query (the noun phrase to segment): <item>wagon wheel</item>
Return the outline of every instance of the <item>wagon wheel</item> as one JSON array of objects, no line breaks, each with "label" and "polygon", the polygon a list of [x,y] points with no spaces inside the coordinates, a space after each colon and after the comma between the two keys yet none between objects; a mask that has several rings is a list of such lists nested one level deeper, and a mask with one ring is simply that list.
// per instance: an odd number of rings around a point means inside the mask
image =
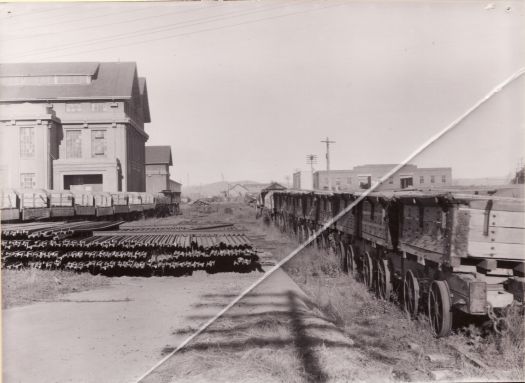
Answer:
[{"label": "wagon wheel", "polygon": [[338,242],[335,238],[333,234],[329,234],[328,233],[326,242],[327,246],[327,252],[332,255],[336,256],[340,261],[341,265],[343,265],[343,270],[344,268],[344,263],[346,260],[343,253],[340,253],[340,245],[339,247]]},{"label": "wagon wheel", "polygon": [[324,248],[324,232],[323,232],[316,238],[316,242],[318,250],[323,250]]},{"label": "wagon wheel", "polygon": [[[312,236],[312,230],[310,228],[306,228],[306,234],[308,239],[310,239]],[[313,246],[315,243],[315,239],[314,241],[310,242],[308,246]]]},{"label": "wagon wheel", "polygon": [[336,256],[341,266],[341,270],[346,273],[347,271],[347,267],[346,248],[345,250],[343,243],[342,245],[342,241],[336,241],[332,250]]},{"label": "wagon wheel", "polygon": [[366,252],[363,258],[363,281],[366,287],[370,289],[372,288],[373,282],[373,266],[372,259],[368,252]]},{"label": "wagon wheel", "polygon": [[444,281],[433,281],[429,290],[428,303],[428,315],[432,331],[436,337],[442,337],[446,336],[450,333],[452,325],[451,300],[447,283]]},{"label": "wagon wheel", "polygon": [[385,300],[389,300],[391,295],[392,289],[391,275],[389,267],[388,260],[384,259],[379,259],[376,264],[377,276],[376,295],[381,299]]},{"label": "wagon wheel", "polygon": [[403,282],[403,307],[405,312],[409,314],[412,319],[415,319],[417,316],[419,308],[419,302],[420,294],[419,283],[417,279],[414,275],[411,270],[408,270],[405,275]]},{"label": "wagon wheel", "polygon": [[352,245],[351,246],[350,244],[346,250],[348,273],[353,276],[357,268],[357,266],[355,262],[355,256],[354,251]]},{"label": "wagon wheel", "polygon": [[305,237],[304,231],[304,227],[301,223],[298,228],[298,240],[301,244],[305,241],[304,237]]},{"label": "wagon wheel", "polygon": [[348,272],[349,270],[349,266],[348,262],[347,251],[344,245],[343,241],[339,241],[338,244],[338,249],[337,253],[339,256],[341,260],[341,262],[343,266],[343,270],[344,272]]}]

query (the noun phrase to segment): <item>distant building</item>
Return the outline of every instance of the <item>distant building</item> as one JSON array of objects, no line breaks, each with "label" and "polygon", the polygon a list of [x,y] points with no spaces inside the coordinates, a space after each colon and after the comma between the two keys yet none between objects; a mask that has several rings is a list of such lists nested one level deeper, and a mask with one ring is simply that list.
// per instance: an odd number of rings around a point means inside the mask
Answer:
[{"label": "distant building", "polygon": [[[452,185],[452,168],[419,168],[415,165],[407,164],[400,169],[391,177],[378,187],[378,190],[396,190],[410,188],[432,188],[448,186]],[[394,168],[397,164],[374,164],[357,166],[349,170],[331,170],[330,174],[332,190],[337,191],[352,191],[366,189]],[[315,190],[328,190],[328,175],[326,171],[316,171],[314,175],[313,185]]]},{"label": "distant building", "polygon": [[313,179],[312,172],[308,171],[298,171],[294,173],[293,174],[293,178],[292,185],[293,189],[313,190]]},{"label": "distant building", "polygon": [[182,185],[182,184],[176,181],[170,179],[169,182],[169,190],[173,192],[180,193],[181,193]]},{"label": "distant building", "polygon": [[271,183],[261,190],[261,193],[266,193],[270,191],[273,191],[286,190],[287,188],[279,183],[275,182],[271,182]]},{"label": "distant building", "polygon": [[145,191],[145,142],[149,139],[143,127],[150,119],[146,79],[138,77],[136,64],[131,62],[71,62],[67,63],[32,63],[0,64],[0,181],[3,187],[17,188],[78,189],[98,191]]},{"label": "distant building", "polygon": [[176,184],[170,185],[170,174],[169,167],[173,165],[171,147],[169,146],[146,146],[145,150],[146,191],[151,193],[155,193],[166,190],[171,190],[171,187],[176,187]]}]

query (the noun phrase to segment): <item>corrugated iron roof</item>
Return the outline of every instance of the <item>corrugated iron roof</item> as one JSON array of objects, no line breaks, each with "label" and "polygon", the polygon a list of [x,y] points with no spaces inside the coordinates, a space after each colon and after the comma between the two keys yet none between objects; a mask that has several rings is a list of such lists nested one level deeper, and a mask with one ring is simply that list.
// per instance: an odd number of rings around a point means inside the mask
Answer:
[{"label": "corrugated iron roof", "polygon": [[[137,75],[135,62],[107,62],[105,63],[62,63],[0,64],[0,76],[6,77],[13,76],[36,76],[59,75],[93,75],[91,83],[85,84],[41,85],[9,85],[0,86],[0,101],[21,101],[62,99],[66,100],[91,99],[124,99],[131,98],[134,81]],[[145,90],[145,81],[141,86]]]},{"label": "corrugated iron roof", "polygon": [[171,148],[170,146],[146,146],[145,157],[145,165],[154,164],[164,164],[173,165],[172,161]]}]

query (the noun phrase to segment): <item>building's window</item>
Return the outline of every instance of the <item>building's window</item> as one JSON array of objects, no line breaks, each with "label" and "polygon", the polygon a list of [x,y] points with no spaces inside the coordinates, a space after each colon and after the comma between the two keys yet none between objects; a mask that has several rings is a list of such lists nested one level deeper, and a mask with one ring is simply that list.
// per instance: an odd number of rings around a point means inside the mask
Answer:
[{"label": "building's window", "polygon": [[335,181],[337,186],[340,186],[341,184],[340,178],[336,178]]},{"label": "building's window", "polygon": [[446,176],[444,175],[442,175],[442,183],[446,183]]},{"label": "building's window", "polygon": [[91,103],[91,111],[94,112],[107,112],[111,110],[111,107],[109,103],[100,102],[98,103]]},{"label": "building's window", "polygon": [[30,189],[36,186],[35,177],[36,179],[35,173],[21,173],[20,176],[20,184],[21,188]]},{"label": "building's window", "polygon": [[63,84],[72,84],[70,85],[79,84],[87,84],[91,83],[91,76],[87,75],[57,75],[54,79],[54,83],[62,85]]},{"label": "building's window", "polygon": [[328,184],[328,178],[324,178],[324,183],[327,184]]},{"label": "building's window", "polygon": [[347,184],[351,184],[351,177],[347,177]]},{"label": "building's window", "polygon": [[92,130],[91,133],[91,141],[92,153],[92,157],[101,157],[106,155],[106,144],[105,133],[107,133],[103,130]]},{"label": "building's window", "polygon": [[82,104],[80,103],[66,103],[66,112],[82,112]]},{"label": "building's window", "polygon": [[419,179],[420,184],[423,184],[424,182],[424,176],[420,176]]},{"label": "building's window", "polygon": [[430,181],[431,183],[435,183],[435,176],[433,175],[430,176]]},{"label": "building's window", "polygon": [[393,184],[394,182],[393,177],[390,177],[389,180],[389,184]]},{"label": "building's window", "polygon": [[87,75],[50,75],[48,76],[22,76],[0,77],[0,85],[7,86],[30,86],[53,85],[60,85],[69,84],[73,85],[80,84],[91,84],[91,76]]},{"label": "building's window", "polygon": [[66,130],[66,158],[82,158],[82,149],[81,136],[82,130]]},{"label": "building's window", "polygon": [[33,127],[20,127],[20,158],[34,158],[35,154],[34,130]]},{"label": "building's window", "polygon": [[372,178],[371,176],[361,175],[359,176],[358,177],[359,187],[362,189],[367,189],[371,187],[371,182]]}]

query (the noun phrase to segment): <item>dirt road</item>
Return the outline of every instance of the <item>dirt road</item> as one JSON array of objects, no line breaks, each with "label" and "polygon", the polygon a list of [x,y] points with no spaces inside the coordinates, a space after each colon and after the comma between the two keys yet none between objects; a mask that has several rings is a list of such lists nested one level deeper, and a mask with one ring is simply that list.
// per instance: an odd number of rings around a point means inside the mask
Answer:
[{"label": "dirt road", "polygon": [[220,308],[198,304],[202,296],[209,294],[236,294],[260,275],[259,273],[243,274],[215,274],[195,273],[192,277],[178,278],[114,278],[111,287],[66,295],[57,302],[46,302],[3,310],[3,382],[131,382],[162,357],[165,347],[178,344],[185,336],[173,334],[178,330],[199,324],[192,316],[207,318],[215,314]]}]

